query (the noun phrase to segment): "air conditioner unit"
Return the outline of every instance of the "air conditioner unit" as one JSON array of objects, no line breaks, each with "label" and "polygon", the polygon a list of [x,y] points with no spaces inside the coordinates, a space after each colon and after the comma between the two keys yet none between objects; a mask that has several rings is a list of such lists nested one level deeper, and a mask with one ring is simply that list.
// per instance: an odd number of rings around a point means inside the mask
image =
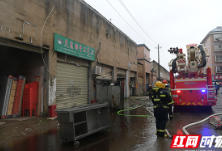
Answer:
[{"label": "air conditioner unit", "polygon": [[101,75],[101,73],[102,67],[96,66],[94,66],[93,74],[97,75]]}]

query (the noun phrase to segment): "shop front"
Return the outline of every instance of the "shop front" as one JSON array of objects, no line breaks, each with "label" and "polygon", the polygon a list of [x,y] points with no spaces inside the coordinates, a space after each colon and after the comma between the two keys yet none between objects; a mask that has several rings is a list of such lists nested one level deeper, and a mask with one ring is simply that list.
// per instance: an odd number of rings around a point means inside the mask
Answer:
[{"label": "shop front", "polygon": [[90,85],[89,87],[90,75],[93,73],[90,73],[90,69],[91,61],[95,61],[95,51],[94,49],[90,47],[57,34],[55,34],[54,37],[54,49],[57,53],[56,77],[56,108],[59,109],[67,108],[71,107],[80,106],[88,104],[90,100],[89,101]]},{"label": "shop front", "polygon": [[[17,117],[25,115],[32,116],[32,115],[41,116],[44,114],[44,109],[46,98],[44,98],[44,94],[47,92],[46,85],[46,72],[44,66],[48,66],[47,56],[47,50],[42,50],[38,47],[28,44],[7,39],[0,38],[0,118],[6,118]],[[27,85],[34,82],[37,82],[36,94],[37,98],[35,99],[34,104],[32,108],[26,105],[30,100],[28,98],[24,99],[24,97],[28,97],[26,89]]]}]

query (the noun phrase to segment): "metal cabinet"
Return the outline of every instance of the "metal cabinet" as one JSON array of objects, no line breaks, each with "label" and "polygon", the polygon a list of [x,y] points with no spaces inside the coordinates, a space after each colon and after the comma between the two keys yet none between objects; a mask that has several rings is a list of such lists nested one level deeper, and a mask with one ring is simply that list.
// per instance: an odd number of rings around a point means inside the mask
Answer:
[{"label": "metal cabinet", "polygon": [[64,142],[69,141],[74,141],[76,145],[78,142],[77,140],[97,132],[106,129],[110,126],[109,115],[109,111],[108,102],[104,102],[106,103],[98,104],[92,104],[70,108],[60,109],[56,110],[57,116],[58,114],[58,121],[60,125],[60,137]]}]

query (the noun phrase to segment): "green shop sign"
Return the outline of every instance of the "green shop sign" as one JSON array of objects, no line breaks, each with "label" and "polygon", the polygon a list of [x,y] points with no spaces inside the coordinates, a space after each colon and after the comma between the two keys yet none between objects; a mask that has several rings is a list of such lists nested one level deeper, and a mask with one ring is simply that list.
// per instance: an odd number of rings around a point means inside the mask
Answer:
[{"label": "green shop sign", "polygon": [[58,34],[54,33],[54,50],[58,52],[65,53],[65,54],[74,56],[85,59],[93,61],[95,61],[95,49],[90,47],[77,42],[62,36]]}]

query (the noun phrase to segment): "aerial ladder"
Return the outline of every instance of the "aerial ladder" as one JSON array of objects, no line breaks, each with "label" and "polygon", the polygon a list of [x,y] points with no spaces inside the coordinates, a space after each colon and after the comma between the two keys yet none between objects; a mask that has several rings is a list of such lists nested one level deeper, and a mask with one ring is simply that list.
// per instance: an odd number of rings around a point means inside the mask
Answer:
[{"label": "aerial ladder", "polygon": [[207,63],[207,58],[210,56],[206,48],[201,45],[195,44],[186,44],[187,52],[187,59],[185,54],[184,54],[182,49],[174,48],[170,48],[168,51],[172,54],[176,54],[176,58],[171,60],[168,64],[171,68],[170,73],[170,85],[172,93],[172,96],[176,106],[207,106],[212,107],[210,106],[216,105],[217,99],[216,95],[216,91],[212,83],[211,67],[204,69]]}]

